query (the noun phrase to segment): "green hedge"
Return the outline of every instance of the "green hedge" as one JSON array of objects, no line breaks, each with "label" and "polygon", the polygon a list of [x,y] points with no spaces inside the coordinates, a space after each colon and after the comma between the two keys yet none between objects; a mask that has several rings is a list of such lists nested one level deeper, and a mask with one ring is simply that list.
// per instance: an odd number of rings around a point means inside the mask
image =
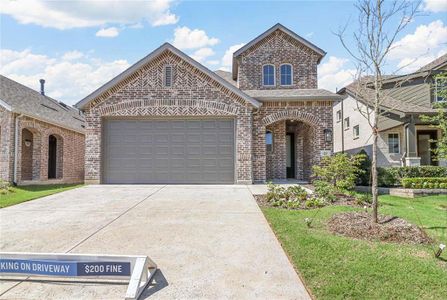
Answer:
[{"label": "green hedge", "polygon": [[387,187],[396,186],[401,184],[403,178],[434,177],[447,178],[447,167],[433,166],[416,166],[414,167],[396,167],[382,168],[378,168],[379,186]]},{"label": "green hedge", "polygon": [[437,188],[446,189],[447,187],[447,177],[420,177],[416,178],[403,178],[401,182],[402,182],[402,186],[405,188],[426,189],[439,189]]}]

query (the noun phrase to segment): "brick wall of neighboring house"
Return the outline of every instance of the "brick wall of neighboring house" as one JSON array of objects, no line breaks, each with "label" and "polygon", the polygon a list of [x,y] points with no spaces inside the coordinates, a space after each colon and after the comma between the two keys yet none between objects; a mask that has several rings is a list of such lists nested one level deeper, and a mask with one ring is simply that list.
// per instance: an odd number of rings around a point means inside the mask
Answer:
[{"label": "brick wall of neighboring house", "polygon": [[[57,153],[56,158],[57,162],[56,166],[57,170],[56,175],[56,179],[62,183],[74,183],[83,182],[84,178],[84,135],[80,133],[59,127],[34,119],[26,117],[22,117],[19,122],[19,143],[17,167],[17,179],[19,184],[24,181],[31,180],[42,182],[48,181],[48,156],[49,136],[54,135],[57,140]],[[14,152],[13,147],[10,152]]]},{"label": "brick wall of neighboring house", "polygon": [[13,114],[6,110],[2,107],[0,107],[0,179],[6,181],[12,181],[13,177],[13,162],[12,158],[13,148],[13,139],[14,129]]},{"label": "brick wall of neighboring house", "polygon": [[[295,138],[297,161],[297,166],[296,171],[298,179],[309,179],[311,172],[311,167],[320,161],[321,150],[327,150],[332,151],[332,143],[325,142],[324,135],[324,129],[332,129],[332,101],[300,101],[296,102],[264,102],[260,110],[254,114],[253,121],[253,173],[254,181],[264,181],[272,176],[281,179],[286,177],[285,137],[286,131],[285,121],[290,120],[301,121],[303,125],[298,126]],[[265,132],[267,128],[273,130],[274,134],[274,155],[266,155]]]},{"label": "brick wall of neighboring house", "polygon": [[[232,117],[236,119],[236,180],[240,183],[251,183],[252,179],[252,106],[243,99],[210,77],[170,51],[166,50],[135,73],[90,103],[85,112],[87,124],[86,134],[85,165],[86,175],[85,179],[87,183],[99,183],[101,179],[101,133],[102,119],[115,116],[144,117],[151,117],[170,116],[174,117],[193,116],[215,116]],[[163,87],[163,70],[166,65],[172,66],[173,76],[173,87]]]},{"label": "brick wall of neighboring house", "polygon": [[[238,72],[238,80],[239,88],[243,90],[260,89],[291,89],[289,88],[312,89],[317,88],[317,67],[319,56],[318,54],[306,46],[293,39],[281,30],[277,30],[251,47],[241,54]],[[276,86],[263,86],[262,81],[262,68],[264,64],[275,64]],[[292,64],[293,70],[293,84],[290,86],[280,86],[280,65],[285,63]]]}]

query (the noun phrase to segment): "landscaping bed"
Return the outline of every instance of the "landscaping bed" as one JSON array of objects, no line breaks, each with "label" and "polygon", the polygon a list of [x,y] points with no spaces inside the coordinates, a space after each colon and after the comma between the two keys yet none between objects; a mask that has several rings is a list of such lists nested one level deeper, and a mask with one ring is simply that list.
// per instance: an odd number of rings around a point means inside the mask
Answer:
[{"label": "landscaping bed", "polygon": [[372,224],[371,219],[371,214],[366,212],[347,212],[334,215],[327,223],[330,231],[334,233],[358,239],[375,240],[390,242],[406,243],[425,244],[429,243],[431,240],[424,231],[417,226],[401,218],[393,216],[379,215],[379,224]]}]

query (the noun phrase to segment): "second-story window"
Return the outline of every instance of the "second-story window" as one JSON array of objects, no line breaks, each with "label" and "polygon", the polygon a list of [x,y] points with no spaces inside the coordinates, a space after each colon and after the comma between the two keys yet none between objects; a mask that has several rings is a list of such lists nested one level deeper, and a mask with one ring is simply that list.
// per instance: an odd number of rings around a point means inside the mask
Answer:
[{"label": "second-story window", "polygon": [[282,86],[287,86],[292,85],[292,65],[288,64],[284,64],[280,66],[280,81]]},{"label": "second-story window", "polygon": [[172,85],[172,67],[170,66],[165,66],[164,71],[164,86],[167,87],[171,87]]},{"label": "second-story window", "polygon": [[447,90],[447,79],[443,77],[439,78],[436,78],[435,83],[435,102],[443,102],[447,101],[447,96],[446,98]]},{"label": "second-story window", "polygon": [[275,69],[274,65],[270,65],[264,65],[263,68],[263,85],[266,86],[274,86],[275,84]]},{"label": "second-story window", "polygon": [[350,122],[349,117],[348,117],[344,119],[344,129],[346,130],[350,128]]}]

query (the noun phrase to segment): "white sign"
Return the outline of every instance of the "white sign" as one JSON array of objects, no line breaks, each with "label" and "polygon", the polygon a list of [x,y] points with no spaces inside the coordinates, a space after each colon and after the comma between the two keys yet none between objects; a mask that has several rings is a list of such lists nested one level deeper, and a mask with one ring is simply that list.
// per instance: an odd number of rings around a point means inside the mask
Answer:
[{"label": "white sign", "polygon": [[138,298],[149,283],[157,269],[156,264],[146,256],[132,256],[100,255],[62,254],[24,253],[11,252],[7,253],[0,253],[0,276],[11,275],[43,276],[104,279],[128,279],[129,283],[125,298],[127,300],[133,300]]}]

